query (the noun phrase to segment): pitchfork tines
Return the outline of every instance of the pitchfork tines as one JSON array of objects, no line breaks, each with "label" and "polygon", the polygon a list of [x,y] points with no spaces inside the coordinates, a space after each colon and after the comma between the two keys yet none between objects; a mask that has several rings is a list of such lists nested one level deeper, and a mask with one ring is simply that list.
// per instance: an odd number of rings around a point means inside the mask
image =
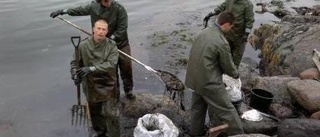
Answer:
[{"label": "pitchfork tines", "polygon": [[71,121],[72,126],[77,126],[86,125],[87,121],[87,113],[86,106],[84,105],[73,105],[71,109],[72,115],[72,123]]}]

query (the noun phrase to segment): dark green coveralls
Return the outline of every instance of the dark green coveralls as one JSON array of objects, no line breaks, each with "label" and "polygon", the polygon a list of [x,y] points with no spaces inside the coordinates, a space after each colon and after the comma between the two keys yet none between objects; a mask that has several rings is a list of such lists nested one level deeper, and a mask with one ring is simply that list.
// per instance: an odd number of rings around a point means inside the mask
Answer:
[{"label": "dark green coveralls", "polygon": [[[112,1],[112,2],[109,8],[107,8],[98,3],[94,1],[93,2],[87,5],[68,9],[66,14],[73,16],[81,16],[90,15],[92,27],[93,27],[94,23],[99,19],[103,19],[107,21],[108,25],[108,31],[109,29],[107,36],[108,38],[112,38],[117,44],[118,49],[124,52],[129,55],[131,55],[131,51],[129,43],[127,31],[128,23],[128,18],[127,13],[125,9],[121,4],[116,1]],[[118,66],[120,70],[120,75],[123,81],[124,90],[126,94],[128,93],[132,93],[133,86],[132,69],[132,63],[130,59],[122,55],[121,55],[118,61]],[[119,79],[117,74],[118,84],[117,82],[118,90],[120,90],[119,85]],[[120,91],[118,91],[118,94],[120,94]]]},{"label": "dark green coveralls", "polygon": [[233,58],[234,63],[238,68],[239,66],[245,50],[246,42],[247,37],[245,33],[247,32],[249,34],[253,26],[254,20],[254,16],[253,5],[251,1],[249,0],[226,0],[214,10],[217,14],[225,10],[230,11],[234,14],[235,18],[234,26],[225,36],[229,43],[231,49],[231,53]]},{"label": "dark green coveralls", "polygon": [[[113,40],[106,38],[106,40],[101,43],[95,43],[91,37],[81,42],[79,46],[79,67],[94,66],[97,70],[87,75],[86,77],[82,79],[82,88],[85,95],[89,104],[89,109],[92,121],[93,129],[100,135],[112,137],[120,137],[120,126],[119,119],[120,113],[117,99],[116,72],[116,65],[118,61],[119,55],[116,44]],[[76,68],[75,60],[72,60],[70,64],[71,66],[71,72],[73,76],[75,74]]]},{"label": "dark green coveralls", "polygon": [[[231,57],[230,48],[226,39],[225,38],[223,33],[215,23],[213,27],[208,27],[201,31],[196,37],[194,41],[190,52],[189,61],[187,66],[186,79],[185,83],[187,87],[195,91],[192,95],[191,114],[191,121],[190,134],[196,136],[201,136],[205,134],[204,128],[205,124],[205,120],[207,109],[210,109],[213,114],[218,118],[219,122],[226,122],[230,127],[228,131],[228,135],[240,134],[243,133],[241,122],[236,110],[232,104],[229,95],[225,89],[225,86],[222,80],[222,74],[226,74],[236,78],[240,76],[233,62]],[[211,120],[214,118],[209,114]]]}]

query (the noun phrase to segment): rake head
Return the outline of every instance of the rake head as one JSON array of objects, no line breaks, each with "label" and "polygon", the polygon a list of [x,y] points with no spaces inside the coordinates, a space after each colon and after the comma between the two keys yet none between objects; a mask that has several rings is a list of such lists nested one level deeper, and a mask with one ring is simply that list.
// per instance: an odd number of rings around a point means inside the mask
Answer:
[{"label": "rake head", "polygon": [[86,125],[87,121],[87,107],[84,105],[73,105],[71,109],[72,114],[72,118],[71,125],[74,126],[82,126]]}]

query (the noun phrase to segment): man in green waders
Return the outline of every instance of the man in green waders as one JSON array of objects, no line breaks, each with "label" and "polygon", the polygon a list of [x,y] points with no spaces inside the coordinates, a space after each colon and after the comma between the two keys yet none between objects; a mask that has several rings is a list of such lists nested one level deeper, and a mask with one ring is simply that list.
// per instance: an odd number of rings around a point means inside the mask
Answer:
[{"label": "man in green waders", "polygon": [[118,50],[114,41],[104,36],[108,33],[108,23],[104,20],[99,20],[94,24],[93,31],[93,37],[88,38],[81,42],[79,46],[79,63],[80,69],[76,71],[76,63],[73,59],[70,64],[71,66],[71,73],[73,78],[76,85],[82,83],[83,92],[86,96],[88,102],[92,123],[93,128],[95,131],[95,137],[120,137],[120,125],[119,121],[120,113],[118,106],[117,96],[116,75],[116,67],[119,56]]},{"label": "man in green waders", "polygon": [[[222,80],[222,74],[226,74],[234,78],[239,78],[239,74],[236,67],[233,63],[229,45],[224,36],[224,33],[230,31],[233,25],[235,19],[233,13],[224,11],[220,14],[216,23],[212,26],[206,28],[197,34],[190,52],[189,61],[187,67],[186,78],[185,85],[189,88],[195,91],[192,93],[191,116],[191,125],[189,133],[193,136],[201,136],[205,135],[205,119],[207,110],[210,109],[214,111],[211,111],[218,119],[217,123],[225,123],[229,125],[227,132],[228,135],[243,134],[243,128],[240,119],[236,110],[232,104],[229,96],[225,88],[225,86]],[[213,115],[209,115],[210,119],[213,119]]]},{"label": "man in green waders", "polygon": [[[67,14],[71,16],[85,16],[90,15],[92,27],[98,19],[103,19],[107,21],[109,26],[109,31],[106,37],[114,40],[117,44],[118,49],[131,56],[131,51],[127,32],[128,24],[128,18],[127,13],[125,9],[119,2],[112,0],[96,0],[87,5],[66,9],[68,10],[58,10],[50,14],[50,17],[54,18],[60,15]],[[119,56],[118,65],[117,65],[120,71],[120,75],[122,79],[123,83],[123,88],[127,99],[136,99],[132,92],[133,88],[132,67],[132,63],[130,59],[124,56]],[[119,82],[119,78],[117,74],[118,95],[120,93]]]},{"label": "man in green waders", "polygon": [[249,0],[226,0],[221,4],[215,9],[214,8],[214,12],[210,12],[204,19],[204,22],[208,22],[209,18],[213,16],[217,15],[223,11],[229,11],[233,13],[235,17],[234,27],[232,28],[230,32],[226,33],[225,36],[229,43],[231,49],[231,53],[233,58],[234,63],[237,67],[238,68],[240,64],[244,52],[248,37],[253,26],[254,20],[254,16],[253,5],[251,1]]}]

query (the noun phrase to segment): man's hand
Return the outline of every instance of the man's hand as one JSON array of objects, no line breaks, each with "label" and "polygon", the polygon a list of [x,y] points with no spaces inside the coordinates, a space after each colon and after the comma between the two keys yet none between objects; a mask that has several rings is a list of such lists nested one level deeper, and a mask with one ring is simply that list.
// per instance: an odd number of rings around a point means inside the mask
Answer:
[{"label": "man's hand", "polygon": [[75,74],[79,77],[78,78],[82,79],[83,78],[87,75],[96,70],[96,68],[92,66],[90,67],[83,67],[78,70],[77,69],[77,74]]},{"label": "man's hand", "polygon": [[79,78],[75,79],[73,79],[74,83],[76,86],[80,86],[82,80]]},{"label": "man's hand", "polygon": [[243,37],[243,41],[246,42],[248,41],[248,37],[250,33],[250,29],[246,29],[245,32],[244,36]]},{"label": "man's hand", "polygon": [[206,28],[207,26],[207,24],[209,20],[212,16],[214,16],[218,14],[217,12],[213,13],[211,11],[208,15],[207,14],[203,20],[203,23]]},{"label": "man's hand", "polygon": [[50,17],[54,18],[60,15],[66,14],[66,11],[64,10],[58,10],[56,11],[51,13],[50,16]]}]

